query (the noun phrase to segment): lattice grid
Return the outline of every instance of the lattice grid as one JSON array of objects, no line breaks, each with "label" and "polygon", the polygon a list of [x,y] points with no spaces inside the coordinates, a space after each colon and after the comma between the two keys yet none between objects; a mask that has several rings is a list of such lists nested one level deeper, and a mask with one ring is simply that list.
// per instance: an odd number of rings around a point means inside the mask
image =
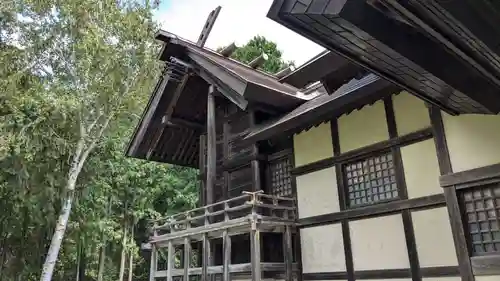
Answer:
[{"label": "lattice grid", "polygon": [[392,155],[389,153],[371,157],[344,165],[344,174],[346,181],[349,207],[353,207],[372,204],[382,201],[392,200],[398,198],[398,192]]},{"label": "lattice grid", "polygon": [[292,163],[289,155],[273,160],[269,162],[269,168],[271,187],[271,194],[275,196],[285,197],[289,197],[293,196],[292,183],[291,171],[292,167]]},{"label": "lattice grid", "polygon": [[464,216],[466,231],[470,237],[469,241],[473,255],[482,255],[496,253],[500,253],[500,183],[495,183],[462,191],[460,197]]}]

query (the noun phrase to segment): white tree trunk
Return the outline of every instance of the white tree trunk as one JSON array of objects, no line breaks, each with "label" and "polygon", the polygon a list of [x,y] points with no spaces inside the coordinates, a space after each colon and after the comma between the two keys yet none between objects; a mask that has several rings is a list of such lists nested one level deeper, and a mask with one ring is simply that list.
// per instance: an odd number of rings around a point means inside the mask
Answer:
[{"label": "white tree trunk", "polygon": [[[129,262],[128,281],[132,281],[133,273],[133,249],[131,249],[129,255]],[[132,223],[131,230],[131,237],[132,244],[134,241],[134,226]]]},{"label": "white tree trunk", "polygon": [[98,275],[97,281],[103,281],[103,276],[105,267],[106,251],[106,242],[104,239],[103,245],[100,252],[99,264]]},{"label": "white tree trunk", "polygon": [[119,281],[123,281],[124,279],[125,268],[126,254],[126,248],[127,234],[128,230],[127,228],[127,224],[125,221],[124,226],[124,231],[122,241],[122,248],[120,265],[119,276]]},{"label": "white tree trunk", "polygon": [[[97,124],[101,117],[100,115],[87,129],[81,119],[80,121],[80,138],[77,144],[70,169],[68,174],[68,178],[65,189],[66,195],[63,206],[61,210],[48,252],[44,263],[41,276],[40,281],[51,281],[53,273],[67,225],[71,211],[76,183],[79,175],[89,155],[94,149],[105,131],[114,115],[114,112],[107,117],[97,133],[93,137],[86,134],[92,130],[93,126]],[[86,145],[90,140],[90,143]]]},{"label": "white tree trunk", "polygon": [[40,281],[51,281],[54,269],[58,256],[67,225],[71,210],[74,197],[74,190],[68,190],[65,200],[58,219],[55,231],[53,235],[51,243],[44,263],[41,277]]}]

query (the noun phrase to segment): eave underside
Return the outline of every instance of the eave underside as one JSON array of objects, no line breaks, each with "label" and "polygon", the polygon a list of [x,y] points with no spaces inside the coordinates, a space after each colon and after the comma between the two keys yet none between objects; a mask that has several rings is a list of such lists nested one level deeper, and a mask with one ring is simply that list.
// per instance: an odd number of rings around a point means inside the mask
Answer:
[{"label": "eave underside", "polygon": [[370,5],[365,0],[335,1],[318,1],[275,0],[268,16],[295,31],[338,54],[397,84],[423,99],[436,105],[453,114],[464,113],[481,113],[485,114],[498,113],[500,109],[500,101],[499,88],[494,78],[484,74],[475,62],[459,56],[447,46],[433,38],[418,26],[397,15],[387,14],[386,10]]}]

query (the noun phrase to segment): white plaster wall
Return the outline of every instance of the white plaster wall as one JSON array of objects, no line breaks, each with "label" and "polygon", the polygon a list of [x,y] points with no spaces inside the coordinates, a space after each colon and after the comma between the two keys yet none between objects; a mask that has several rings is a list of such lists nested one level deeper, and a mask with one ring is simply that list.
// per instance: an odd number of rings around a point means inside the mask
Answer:
[{"label": "white plaster wall", "polygon": [[393,104],[395,116],[398,135],[404,135],[431,126],[430,119],[427,107],[425,105],[424,101],[412,95],[405,91],[404,91],[397,95],[393,96]]},{"label": "white plaster wall", "polygon": [[301,241],[302,266],[304,274],[305,273],[341,271],[346,271],[344,248],[342,235],[341,224],[333,224],[329,225],[300,229]]},{"label": "white plaster wall", "polygon": [[347,115],[341,116],[338,120],[338,124],[340,147],[341,152],[344,152],[359,148],[386,140],[389,138],[383,101],[379,101],[371,106],[366,106],[359,110],[354,111]]},{"label": "white plaster wall", "polygon": [[401,148],[401,155],[403,163],[404,172],[409,198],[413,198],[443,193],[443,189],[440,187],[439,180],[440,174],[438,161],[434,141],[435,140],[431,139],[410,145]]},{"label": "white plaster wall", "polygon": [[498,275],[491,275],[489,276],[475,276],[475,281],[496,281],[500,280],[500,276]]},{"label": "white plaster wall", "polygon": [[448,147],[453,170],[455,172],[463,171],[494,164],[500,163],[500,115],[467,115],[453,116],[443,113],[443,120]]},{"label": "white plaster wall", "polygon": [[330,122],[327,122],[296,135],[294,135],[295,166],[298,167],[307,164],[333,156],[333,150],[330,125]]},{"label": "white plaster wall", "polygon": [[[422,281],[461,281],[461,277],[432,277],[430,278],[422,278]],[[477,281],[477,279],[475,280]]]},{"label": "white plaster wall", "polygon": [[349,222],[354,266],[354,270],[368,270],[391,269],[408,268],[410,267],[403,225],[401,214],[366,219]]},{"label": "white plaster wall", "polygon": [[419,263],[421,267],[454,266],[458,265],[458,260],[456,254],[448,213],[446,207],[432,209],[412,212],[412,217],[418,254],[419,258]]},{"label": "white plaster wall", "polygon": [[340,211],[337,185],[335,167],[329,168],[296,177],[297,195],[298,209],[299,217],[302,218]]}]

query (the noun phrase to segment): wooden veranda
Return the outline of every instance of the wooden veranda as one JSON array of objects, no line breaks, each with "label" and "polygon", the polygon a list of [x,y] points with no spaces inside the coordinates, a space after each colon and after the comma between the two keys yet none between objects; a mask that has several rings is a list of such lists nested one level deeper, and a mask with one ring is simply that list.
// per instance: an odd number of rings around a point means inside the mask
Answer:
[{"label": "wooden veranda", "polygon": [[[245,192],[240,196],[161,219],[152,222],[152,230],[153,234],[149,242],[151,249],[151,260],[150,281],[159,280],[156,278],[164,278],[168,281],[177,280],[206,280],[221,280],[228,281],[233,279],[231,275],[237,273],[251,275],[251,280],[260,281],[268,271],[275,276],[282,276],[284,280],[291,281],[298,270],[297,264],[293,261],[292,234],[295,230],[296,212],[296,206],[295,199],[267,195],[260,192]],[[282,233],[283,257],[282,262],[263,262],[261,258],[261,235],[265,232]],[[251,262],[247,263],[232,264],[231,259],[231,238],[237,235],[248,235],[250,239]],[[166,248],[166,269],[162,270],[158,268],[158,254]],[[222,238],[222,253],[216,253],[211,245],[212,240]],[[215,265],[213,261],[214,254],[221,254],[223,260],[222,265]],[[176,249],[182,249],[180,261],[180,267],[175,267]],[[197,261],[197,257],[201,257],[201,262]]]}]

